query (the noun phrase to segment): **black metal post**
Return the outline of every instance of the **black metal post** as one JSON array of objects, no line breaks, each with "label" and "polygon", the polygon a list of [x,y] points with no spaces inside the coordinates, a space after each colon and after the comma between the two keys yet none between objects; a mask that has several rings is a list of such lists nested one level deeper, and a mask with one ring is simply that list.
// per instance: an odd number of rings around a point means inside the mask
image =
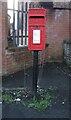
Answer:
[{"label": "black metal post", "polygon": [[21,19],[22,17],[21,22],[21,37],[22,35],[21,39],[21,43],[23,46],[23,16],[24,6],[24,2],[22,2],[22,15]]},{"label": "black metal post", "polygon": [[15,33],[15,13],[14,8],[15,10],[14,0],[13,1],[13,46],[15,47],[16,46]]},{"label": "black metal post", "polygon": [[27,45],[27,15],[28,3],[26,1],[25,6],[25,45]]},{"label": "black metal post", "polygon": [[17,45],[19,45],[19,3],[18,1],[18,6],[17,17]]},{"label": "black metal post", "polygon": [[34,56],[33,61],[33,82],[32,86],[33,94],[35,97],[37,94],[37,86],[38,74],[38,50],[34,50],[34,54],[33,52]]}]

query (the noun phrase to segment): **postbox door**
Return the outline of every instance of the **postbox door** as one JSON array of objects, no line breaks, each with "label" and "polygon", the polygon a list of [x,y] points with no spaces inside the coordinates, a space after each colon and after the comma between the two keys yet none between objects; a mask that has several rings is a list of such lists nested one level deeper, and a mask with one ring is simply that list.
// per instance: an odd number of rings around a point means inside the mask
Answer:
[{"label": "postbox door", "polygon": [[45,26],[41,27],[43,26],[38,26],[38,28],[37,28],[34,26],[30,26],[28,32],[28,36],[29,34],[28,39],[29,37],[28,44],[28,49],[31,50],[40,50],[45,49],[45,41],[46,35],[45,30]]}]

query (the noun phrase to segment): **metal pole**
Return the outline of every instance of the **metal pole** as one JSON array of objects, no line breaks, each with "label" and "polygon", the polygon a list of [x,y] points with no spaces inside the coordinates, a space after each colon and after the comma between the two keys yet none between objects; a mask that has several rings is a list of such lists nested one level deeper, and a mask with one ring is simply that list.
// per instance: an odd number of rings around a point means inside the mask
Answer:
[{"label": "metal pole", "polygon": [[28,5],[26,1],[25,6],[25,45],[27,45],[27,11],[28,7],[27,9]]},{"label": "metal pole", "polygon": [[22,14],[21,25],[21,43],[23,46],[23,12],[24,6],[24,2],[22,2]]},{"label": "metal pole", "polygon": [[16,45],[15,42],[16,44],[15,35],[15,13],[14,8],[15,10],[14,0],[13,1],[13,44],[14,48]]},{"label": "metal pole", "polygon": [[38,50],[34,50],[34,54],[33,63],[33,82],[32,86],[33,94],[35,97],[37,94],[37,86],[38,74]]},{"label": "metal pole", "polygon": [[19,3],[18,1],[18,6],[17,17],[17,45],[19,45]]}]

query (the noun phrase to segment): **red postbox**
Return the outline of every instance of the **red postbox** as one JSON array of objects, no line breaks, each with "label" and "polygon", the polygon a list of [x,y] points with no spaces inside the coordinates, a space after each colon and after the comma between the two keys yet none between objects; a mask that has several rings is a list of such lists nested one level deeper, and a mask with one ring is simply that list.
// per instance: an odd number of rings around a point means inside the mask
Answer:
[{"label": "red postbox", "polygon": [[41,50],[45,49],[45,45],[46,35],[46,9],[42,8],[30,8],[28,11],[28,49],[31,50]]}]

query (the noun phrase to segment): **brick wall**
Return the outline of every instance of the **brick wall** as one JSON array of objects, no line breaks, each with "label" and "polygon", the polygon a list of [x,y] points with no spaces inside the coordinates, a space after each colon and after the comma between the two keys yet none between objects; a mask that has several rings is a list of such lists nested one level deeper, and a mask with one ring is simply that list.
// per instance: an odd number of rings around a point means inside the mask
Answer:
[{"label": "brick wall", "polygon": [[2,2],[0,2],[0,75],[2,72]]},{"label": "brick wall", "polygon": [[59,2],[54,2],[53,7],[56,8],[65,8],[63,9],[67,8],[71,8],[70,2],[64,1],[66,2],[62,1],[64,2],[61,2],[57,1]]},{"label": "brick wall", "polygon": [[1,10],[2,14],[2,25],[1,23],[2,31],[2,39],[1,37],[2,45],[2,71],[3,73],[6,69],[5,62],[5,53],[6,51],[5,50],[8,46],[7,36],[8,34],[8,22],[7,9],[7,2],[2,2],[2,12]]},{"label": "brick wall", "polygon": [[10,74],[16,72],[25,68],[26,69],[28,67],[32,66],[32,52],[28,51],[27,48],[22,48],[24,49],[18,48],[13,48],[15,49],[7,50],[6,49],[5,58],[3,62],[4,64],[4,69],[3,74]]},{"label": "brick wall", "polygon": [[69,36],[71,42],[71,9],[69,12]]},{"label": "brick wall", "polygon": [[[33,66],[33,51],[28,51],[28,48],[27,47],[23,48],[15,48],[8,50],[6,50],[4,58],[6,59],[3,59],[3,67],[2,65],[3,69],[3,75],[5,75],[17,72],[17,71],[28,68],[29,67]],[[47,56],[46,58],[47,51],[46,53],[47,47],[46,50],[40,51],[39,52],[39,64],[45,64],[43,63],[47,62]]]},{"label": "brick wall", "polygon": [[[33,66],[33,51],[28,51],[28,48],[26,47],[22,48],[17,48],[6,50],[5,54],[4,58],[5,56],[5,59],[3,59],[3,64],[4,68],[3,71],[3,75],[5,75],[17,72],[17,71],[28,68],[32,66]],[[44,51],[39,51],[39,64],[45,64],[43,63],[47,62],[46,55],[46,50],[42,50]]]},{"label": "brick wall", "polygon": [[47,43],[49,44],[48,51],[48,56],[47,56],[49,61],[50,60],[57,61],[55,60],[59,61],[62,60],[63,54],[63,41],[65,40],[69,40],[69,11],[67,10],[47,10]]},{"label": "brick wall", "polygon": [[7,33],[8,35],[7,30],[7,25],[8,27],[7,21],[8,23],[7,16],[7,2],[4,2],[0,1],[0,76],[2,73],[2,69],[4,68],[2,62],[3,64],[2,60],[6,58],[4,58],[5,54],[5,48],[6,48],[8,44],[7,43]]},{"label": "brick wall", "polygon": [[[2,2],[2,46],[3,50],[2,48],[3,51],[8,45],[7,39],[8,31],[8,21],[7,8],[7,2]],[[4,52],[5,52],[5,51],[4,50]]]}]

